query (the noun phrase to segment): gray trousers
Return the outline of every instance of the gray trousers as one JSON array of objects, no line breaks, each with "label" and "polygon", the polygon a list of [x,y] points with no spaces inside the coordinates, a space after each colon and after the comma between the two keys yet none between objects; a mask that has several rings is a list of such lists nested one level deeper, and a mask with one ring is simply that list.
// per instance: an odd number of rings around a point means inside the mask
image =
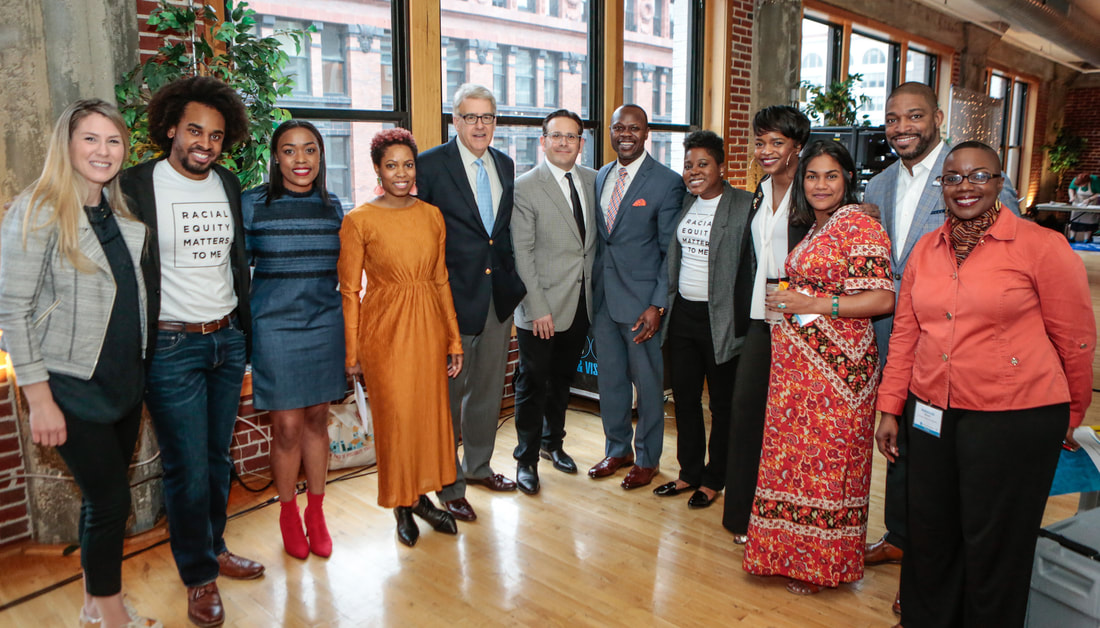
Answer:
[{"label": "gray trousers", "polygon": [[[458,377],[449,381],[449,396],[456,450],[456,483],[444,487],[437,495],[440,500],[448,502],[465,496],[466,478],[484,478],[494,474],[489,464],[493,453],[503,394],[508,351],[513,323],[512,315],[502,322],[498,322],[493,303],[490,299],[487,320],[481,333],[476,335],[461,335],[464,356],[462,370]],[[457,449],[460,437],[463,445],[463,456],[459,456]]]}]

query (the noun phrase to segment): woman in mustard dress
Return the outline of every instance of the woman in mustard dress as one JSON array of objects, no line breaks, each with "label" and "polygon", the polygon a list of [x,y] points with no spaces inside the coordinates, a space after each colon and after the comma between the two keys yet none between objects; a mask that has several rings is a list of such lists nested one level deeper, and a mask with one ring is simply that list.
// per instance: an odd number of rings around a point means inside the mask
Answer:
[{"label": "woman in mustard dress", "polygon": [[420,534],[412,514],[422,517],[438,531],[456,535],[457,529],[452,514],[437,508],[426,495],[455,481],[454,450],[447,377],[456,377],[462,368],[462,349],[445,262],[445,225],[439,209],[412,196],[416,178],[416,143],[408,130],[397,128],[378,133],[371,142],[371,155],[379,180],[380,196],[348,213],[340,231],[341,250],[338,265],[345,321],[346,369],[349,377],[362,377],[371,404],[378,464],[378,502],[381,507],[394,508],[399,541],[411,547]]}]

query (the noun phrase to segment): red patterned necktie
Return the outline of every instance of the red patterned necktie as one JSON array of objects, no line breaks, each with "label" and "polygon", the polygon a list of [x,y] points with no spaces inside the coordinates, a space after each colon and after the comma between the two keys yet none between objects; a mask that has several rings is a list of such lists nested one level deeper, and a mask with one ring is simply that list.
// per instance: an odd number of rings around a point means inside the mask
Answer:
[{"label": "red patterned necktie", "polygon": [[620,167],[617,180],[615,184],[607,210],[606,222],[609,234],[615,222],[619,206],[625,192],[625,185],[628,172],[625,167]]}]

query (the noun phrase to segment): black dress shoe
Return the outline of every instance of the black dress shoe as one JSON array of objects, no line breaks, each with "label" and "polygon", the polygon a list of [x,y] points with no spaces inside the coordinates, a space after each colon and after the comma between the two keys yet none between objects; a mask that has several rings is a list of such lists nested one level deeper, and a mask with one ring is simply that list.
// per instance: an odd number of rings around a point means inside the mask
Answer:
[{"label": "black dress shoe", "polygon": [[690,485],[682,488],[677,488],[677,481],[671,481],[657,487],[652,491],[655,495],[664,497],[675,496],[688,491],[697,489],[699,487]]},{"label": "black dress shoe", "polygon": [[417,503],[411,509],[413,513],[423,519],[431,525],[435,531],[453,535],[457,533],[457,526],[454,517],[448,512],[437,508],[427,496],[421,495]]},{"label": "black dress shoe", "polygon": [[415,545],[419,536],[419,529],[413,517],[413,511],[411,507],[403,507],[399,506],[394,509],[395,517],[397,521],[397,535],[400,541],[407,546],[411,547]]},{"label": "black dress shoe", "polygon": [[698,509],[709,507],[717,496],[717,492],[714,498],[710,498],[701,490],[696,490],[691,496],[688,501],[689,508]]},{"label": "black dress shoe", "polygon": [[534,495],[538,493],[540,489],[540,484],[536,465],[527,465],[520,463],[517,466],[516,483],[520,491],[528,495]]},{"label": "black dress shoe", "polygon": [[562,449],[561,448],[551,451],[544,449],[540,450],[540,457],[552,461],[554,468],[566,473],[577,473],[577,467],[574,460]]}]

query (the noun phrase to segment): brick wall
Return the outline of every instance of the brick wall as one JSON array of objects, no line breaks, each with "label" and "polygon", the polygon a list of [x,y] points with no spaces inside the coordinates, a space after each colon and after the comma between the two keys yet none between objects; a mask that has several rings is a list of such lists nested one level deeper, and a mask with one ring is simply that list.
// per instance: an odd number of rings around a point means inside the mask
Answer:
[{"label": "brick wall", "polygon": [[1086,149],[1080,166],[1073,173],[1068,173],[1064,180],[1063,188],[1058,191],[1058,200],[1064,200],[1068,198],[1065,191],[1071,176],[1083,172],[1100,175],[1100,105],[1100,87],[1069,89],[1064,112],[1064,127],[1070,131],[1087,139]]},{"label": "brick wall", "polygon": [[30,533],[30,521],[27,508],[26,481],[22,476],[24,468],[15,407],[15,388],[9,379],[9,369],[3,363],[7,361],[5,355],[0,361],[0,546],[29,537]]},{"label": "brick wall", "polygon": [[726,133],[727,143],[727,179],[734,188],[749,189],[749,165],[751,158],[750,141],[752,137],[751,122],[751,73],[753,33],[753,0],[729,0],[730,20],[730,75],[729,110]]}]

